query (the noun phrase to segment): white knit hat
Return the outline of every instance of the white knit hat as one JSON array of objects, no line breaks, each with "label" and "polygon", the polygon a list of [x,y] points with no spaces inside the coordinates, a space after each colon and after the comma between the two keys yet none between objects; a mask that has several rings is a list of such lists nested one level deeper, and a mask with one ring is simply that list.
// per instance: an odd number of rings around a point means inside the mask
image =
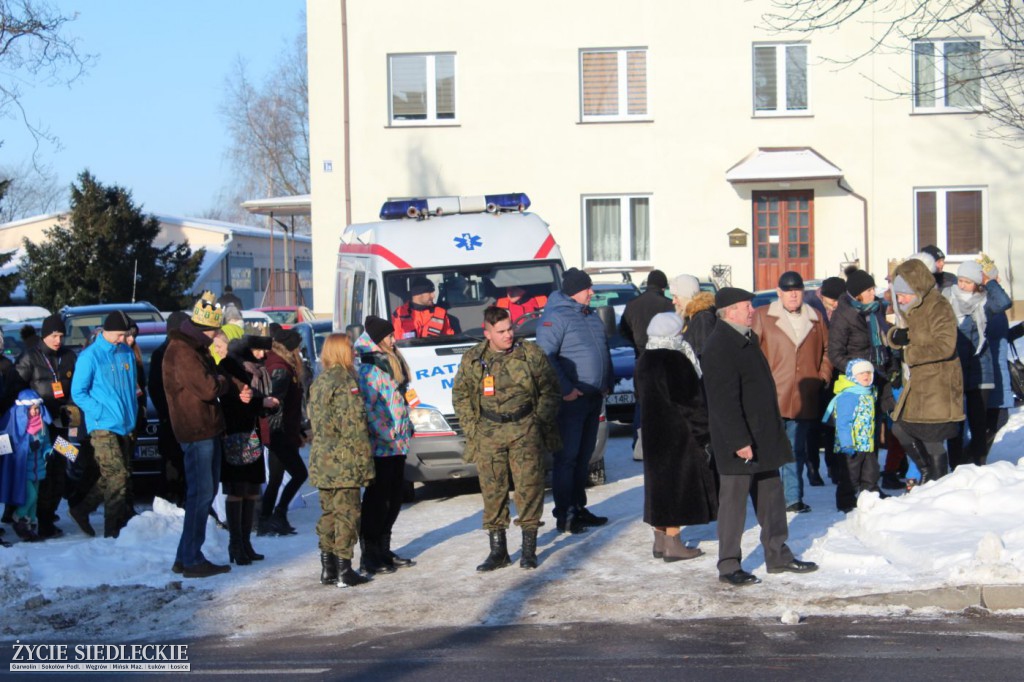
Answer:
[{"label": "white knit hat", "polygon": [[983,269],[981,264],[975,261],[964,261],[959,267],[957,273],[958,278],[968,279],[978,285],[982,284],[983,276]]},{"label": "white knit hat", "polygon": [[936,262],[933,256],[926,252],[918,252],[910,256],[909,259],[915,259],[921,261],[933,275],[937,271]]},{"label": "white knit hat", "polygon": [[647,330],[648,337],[664,337],[669,338],[677,336],[682,333],[683,325],[683,320],[674,312],[665,312],[654,315],[649,324]]},{"label": "white knit hat", "polygon": [[691,299],[699,293],[700,289],[698,280],[693,276],[686,274],[682,274],[674,277],[670,284],[670,292],[675,296],[681,299]]},{"label": "white knit hat", "polygon": [[851,362],[850,373],[854,377],[859,374],[866,372],[874,373],[874,367],[870,361],[862,359],[858,359]]}]

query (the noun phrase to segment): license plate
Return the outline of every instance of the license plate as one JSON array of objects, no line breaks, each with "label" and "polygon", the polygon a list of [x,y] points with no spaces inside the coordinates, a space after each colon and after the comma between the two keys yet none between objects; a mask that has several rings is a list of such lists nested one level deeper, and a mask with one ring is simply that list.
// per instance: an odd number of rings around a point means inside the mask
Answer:
[{"label": "license plate", "polygon": [[634,393],[630,392],[631,393],[614,393],[607,396],[606,401],[607,404],[634,404],[635,400]]},{"label": "license plate", "polygon": [[147,445],[145,446],[139,446],[136,448],[135,457],[137,459],[159,459],[160,457],[158,446],[152,445]]}]

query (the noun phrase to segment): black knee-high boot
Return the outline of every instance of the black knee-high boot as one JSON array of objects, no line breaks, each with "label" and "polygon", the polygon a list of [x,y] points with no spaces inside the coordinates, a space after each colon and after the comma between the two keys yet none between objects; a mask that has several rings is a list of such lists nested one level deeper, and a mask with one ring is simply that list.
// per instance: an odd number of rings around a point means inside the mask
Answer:
[{"label": "black knee-high boot", "polygon": [[241,532],[243,548],[249,559],[255,561],[263,560],[265,557],[255,551],[251,543],[251,534],[253,530],[255,519],[255,514],[256,500],[251,498],[244,498],[242,501]]},{"label": "black knee-high boot", "polygon": [[242,539],[242,500],[228,500],[225,504],[228,528],[230,536],[229,543],[229,559],[231,563],[235,563],[239,565],[247,565],[253,563],[245,551]]}]

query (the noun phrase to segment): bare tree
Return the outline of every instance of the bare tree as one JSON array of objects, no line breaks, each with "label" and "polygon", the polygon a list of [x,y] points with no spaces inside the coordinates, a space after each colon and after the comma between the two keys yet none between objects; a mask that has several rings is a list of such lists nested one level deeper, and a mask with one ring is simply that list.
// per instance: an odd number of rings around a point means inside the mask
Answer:
[{"label": "bare tree", "polygon": [[[897,77],[896,82],[875,80],[876,84],[895,96],[921,98],[946,97],[988,118],[993,123],[985,134],[1024,143],[1024,5],[1018,0],[771,0],[772,10],[763,15],[764,22],[775,31],[805,33],[834,30],[848,24],[860,24],[866,31],[865,44],[851,55],[824,55],[825,59],[837,64],[853,64],[872,54],[915,54],[915,64],[928,63],[928,59],[946,59],[950,67],[944,70],[944,80],[934,82],[908,74]],[[914,51],[927,49],[926,40],[961,40],[964,47],[957,54],[935,55]]]},{"label": "bare tree", "polygon": [[304,30],[289,48],[282,52],[278,66],[261,86],[250,81],[244,62],[239,60],[226,80],[226,97],[221,107],[230,135],[230,145],[227,153],[237,174],[237,182],[221,194],[231,198],[234,206],[227,210],[228,215],[239,216],[238,202],[246,199],[310,193],[308,109],[308,88],[306,58],[306,38]]},{"label": "bare tree", "polygon": [[0,207],[0,224],[35,215],[52,213],[58,211],[66,200],[66,188],[61,186],[56,175],[50,169],[26,162],[15,166],[0,167],[0,181],[8,182],[7,192]]},{"label": "bare tree", "polygon": [[69,84],[81,76],[92,62],[93,57],[79,52],[75,39],[63,35],[67,24],[78,16],[65,16],[43,0],[0,0],[0,117],[20,119],[36,141],[36,148],[43,140],[57,144],[57,138],[41,123],[34,120],[22,104],[23,88],[27,86]]}]

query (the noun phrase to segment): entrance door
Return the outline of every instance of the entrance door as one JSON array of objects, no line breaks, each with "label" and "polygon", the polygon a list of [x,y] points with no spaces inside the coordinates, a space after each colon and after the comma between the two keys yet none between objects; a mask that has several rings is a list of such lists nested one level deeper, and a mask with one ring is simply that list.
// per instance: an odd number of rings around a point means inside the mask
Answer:
[{"label": "entrance door", "polygon": [[792,270],[798,272],[806,280],[814,277],[814,222],[812,190],[792,190],[788,191],[754,191],[753,196],[754,270],[756,290],[776,288],[780,274]]}]

